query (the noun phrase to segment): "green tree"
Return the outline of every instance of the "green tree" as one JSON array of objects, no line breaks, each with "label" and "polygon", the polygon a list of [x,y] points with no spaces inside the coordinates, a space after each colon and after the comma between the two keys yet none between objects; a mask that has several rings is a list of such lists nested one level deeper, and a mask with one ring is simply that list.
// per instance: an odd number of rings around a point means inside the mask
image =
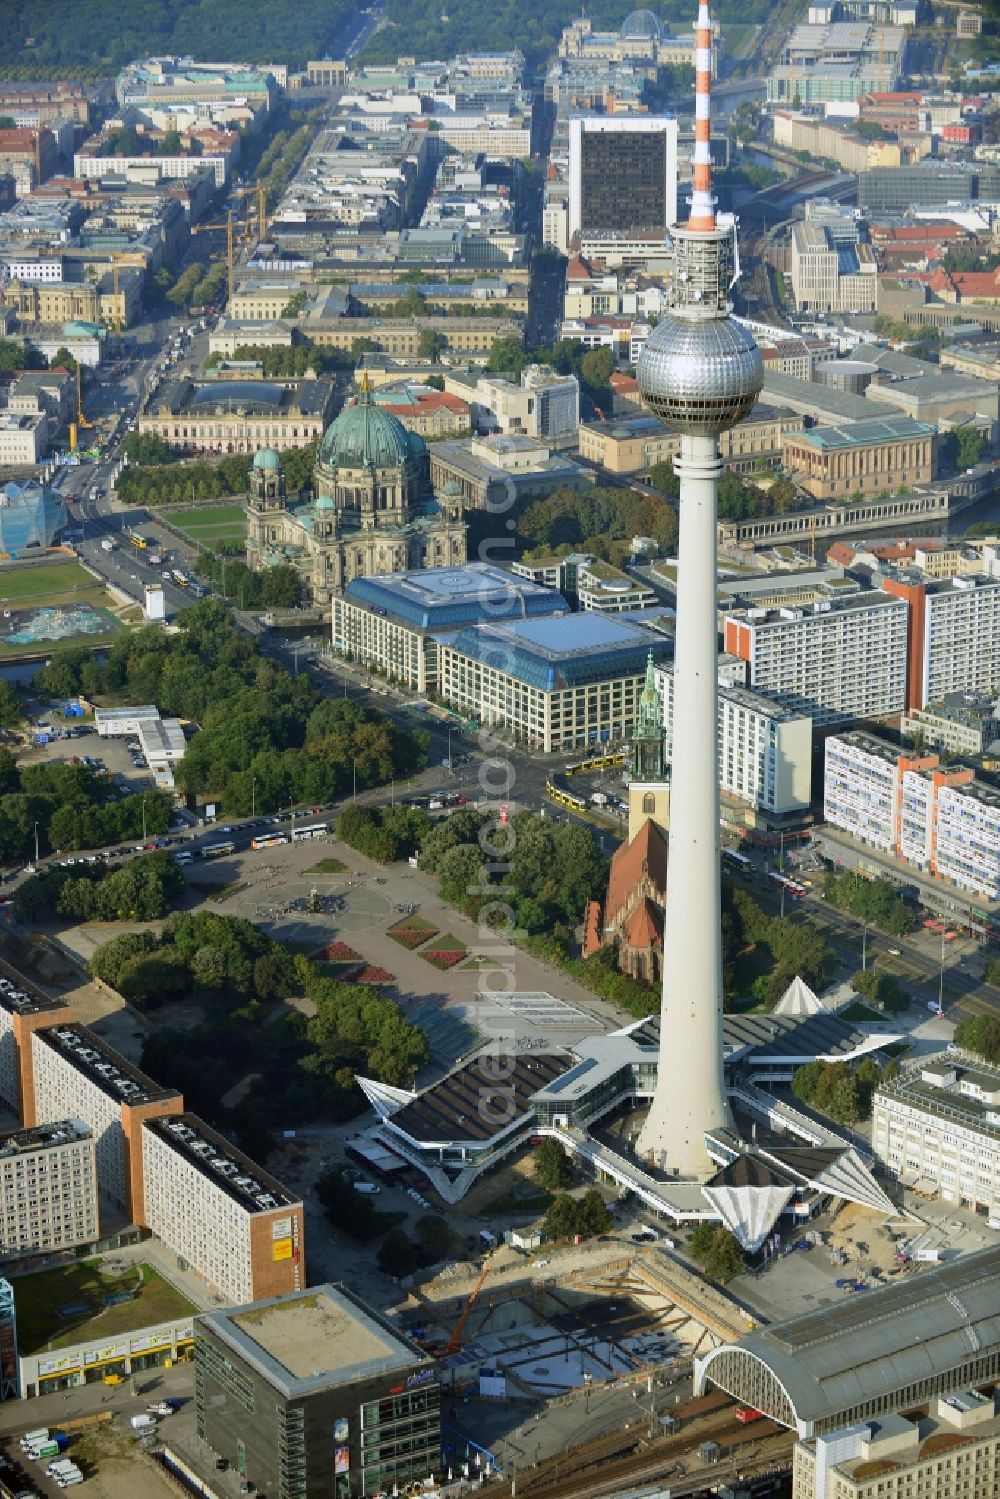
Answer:
[{"label": "green tree", "polygon": [[0,727],[7,729],[12,729],[19,725],[24,716],[19,695],[12,684],[5,680],[0,680]]},{"label": "green tree", "polygon": [[535,1150],[533,1158],[535,1176],[540,1185],[552,1191],[567,1187],[571,1184],[573,1175],[572,1162],[563,1145],[553,1138],[545,1138]]},{"label": "green tree", "polygon": [[420,358],[429,359],[434,363],[438,362],[441,355],[447,346],[447,342],[443,335],[432,329],[424,328],[419,333],[417,349]]},{"label": "green tree", "polygon": [[591,1236],[607,1233],[612,1226],[612,1218],[598,1189],[590,1188],[585,1193],[580,1203],[580,1232]]},{"label": "green tree", "polygon": [[580,1210],[578,1202],[567,1194],[563,1193],[555,1197],[547,1210],[543,1222],[544,1232],[549,1239],[556,1240],[575,1236],[580,1230]]},{"label": "green tree", "polygon": [[955,1043],[993,1064],[1000,1063],[1000,1018],[990,1014],[964,1018],[957,1026],[954,1035]]},{"label": "green tree", "polygon": [[744,1265],[744,1258],[737,1240],[726,1227],[701,1221],[692,1231],[689,1243],[691,1255],[709,1278],[724,1283],[742,1272]]},{"label": "green tree", "polygon": [[493,340],[487,364],[487,369],[494,372],[509,373],[515,381],[519,381],[521,372],[528,361],[523,345],[519,339],[512,335],[502,335]]},{"label": "green tree", "polygon": [[388,1232],[377,1254],[377,1264],[384,1273],[401,1279],[411,1274],[417,1265],[417,1253],[414,1246],[401,1226],[395,1226]]},{"label": "green tree", "polygon": [[613,371],[614,363],[611,349],[600,347],[588,351],[583,357],[581,365],[581,376],[584,383],[593,390],[602,390],[607,386]]},{"label": "green tree", "polygon": [[443,1217],[432,1213],[420,1217],[413,1226],[419,1260],[424,1265],[436,1264],[452,1257],[456,1248],[456,1236]]},{"label": "green tree", "polygon": [[125,439],[124,448],[131,462],[144,465],[156,465],[170,463],[175,455],[166,440],[154,433],[130,432]]}]

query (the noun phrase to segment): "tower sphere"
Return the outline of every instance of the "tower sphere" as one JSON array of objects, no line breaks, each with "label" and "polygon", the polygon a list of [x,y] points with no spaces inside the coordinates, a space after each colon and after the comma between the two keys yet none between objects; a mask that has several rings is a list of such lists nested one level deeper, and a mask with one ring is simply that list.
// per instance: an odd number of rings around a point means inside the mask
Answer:
[{"label": "tower sphere", "polygon": [[696,321],[686,317],[667,315],[654,329],[640,355],[636,369],[641,398],[652,413],[673,429],[711,435],[733,427],[750,412],[762,389],[764,373],[760,352],[751,334],[742,325],[728,318]]}]

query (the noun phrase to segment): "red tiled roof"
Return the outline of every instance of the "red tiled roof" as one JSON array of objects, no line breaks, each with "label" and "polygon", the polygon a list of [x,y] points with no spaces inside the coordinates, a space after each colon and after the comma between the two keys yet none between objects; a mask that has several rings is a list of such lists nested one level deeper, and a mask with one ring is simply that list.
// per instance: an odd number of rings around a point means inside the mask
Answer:
[{"label": "red tiled roof", "polygon": [[648,878],[655,889],[665,895],[667,859],[667,838],[655,822],[648,818],[630,843],[621,845],[612,857],[609,874],[608,891],[605,909],[609,926],[613,924],[614,918],[643,879]]},{"label": "red tiled roof", "polygon": [[652,947],[662,947],[664,922],[663,914],[648,897],[644,897],[631,914],[624,930],[623,939],[628,946],[634,949],[646,949]]},{"label": "red tiled roof", "polygon": [[[455,395],[430,389],[426,395],[420,391],[416,396],[419,411],[424,412],[444,407],[458,415],[465,415],[469,413],[470,408],[468,403]],[[381,409],[400,418],[413,412],[413,407],[408,404],[384,404]]]},{"label": "red tiled roof", "polygon": [[566,280],[588,280],[592,273],[588,264],[581,257],[577,256],[569,261],[566,272]]},{"label": "red tiled roof", "polygon": [[601,903],[596,900],[590,900],[587,904],[584,915],[583,928],[582,955],[587,958],[601,947]]},{"label": "red tiled roof", "polygon": [[968,272],[956,272],[951,273],[951,282],[961,296],[1000,298],[1000,271]]},{"label": "red tiled roof", "polygon": [[637,392],[639,388],[637,378],[621,372],[614,372],[610,377],[609,383],[612,389],[620,393],[632,393]]}]

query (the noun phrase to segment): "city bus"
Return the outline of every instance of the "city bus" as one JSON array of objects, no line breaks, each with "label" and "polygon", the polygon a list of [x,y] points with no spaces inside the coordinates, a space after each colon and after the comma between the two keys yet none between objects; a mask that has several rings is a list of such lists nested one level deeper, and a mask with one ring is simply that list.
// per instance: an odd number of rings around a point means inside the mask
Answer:
[{"label": "city bus", "polygon": [[286,844],[289,840],[287,834],[280,832],[272,832],[255,836],[251,841],[250,848],[256,850]]},{"label": "city bus", "polygon": [[750,871],[753,867],[751,859],[746,855],[735,850],[729,849],[723,851],[723,860],[738,869],[744,871]]},{"label": "city bus", "polygon": [[293,841],[298,841],[327,836],[330,832],[330,823],[318,823],[295,828],[292,835]]},{"label": "city bus", "polygon": [[139,550],[144,550],[148,549],[149,544],[147,539],[140,533],[130,528],[126,533],[129,542]]},{"label": "city bus", "polygon": [[201,858],[210,859],[234,854],[236,850],[236,844],[231,840],[205,845],[200,852]]}]

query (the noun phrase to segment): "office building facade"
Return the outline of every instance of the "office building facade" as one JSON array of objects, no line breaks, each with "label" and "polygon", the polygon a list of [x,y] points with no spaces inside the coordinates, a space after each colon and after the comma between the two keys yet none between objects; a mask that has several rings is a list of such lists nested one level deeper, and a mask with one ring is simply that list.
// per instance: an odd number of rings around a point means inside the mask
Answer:
[{"label": "office building facade", "polygon": [[516,741],[546,753],[622,742],[633,733],[645,679],[647,655],[652,650],[655,660],[663,660],[670,650],[665,638],[640,625],[602,613],[592,612],[472,626],[439,643],[440,698],[476,722],[508,731]]},{"label": "office building facade", "polygon": [[0,1256],[17,1258],[59,1252],[95,1242],[99,1235],[95,1140],[89,1129],[77,1120],[64,1121],[0,1134]]},{"label": "office building facade", "polygon": [[893,1413],[880,1421],[847,1426],[796,1446],[793,1459],[792,1499],[896,1499],[967,1499],[997,1492],[1000,1484],[1000,1422],[997,1418],[995,1397],[970,1388],[931,1400],[927,1417],[918,1420]]},{"label": "office building facade", "polygon": [[968,1055],[950,1052],[904,1068],[897,1077],[878,1086],[872,1100],[872,1145],[875,1155],[892,1175],[912,1184],[923,1183],[926,1189],[948,1201],[1000,1220],[1000,1070]]},{"label": "office building facade", "polygon": [[790,708],[809,714],[817,726],[899,714],[905,705],[908,612],[906,602],[879,591],[816,603],[812,608],[740,609],[725,617],[725,651],[748,662],[749,685]]},{"label": "office building facade", "polygon": [[446,567],[351,580],[343,594],[332,599],[332,646],[335,651],[423,693],[440,687],[439,638],[482,620],[541,618],[568,611],[568,605],[555,587],[513,576],[492,564],[474,563],[459,567]]},{"label": "office building facade", "polygon": [[[720,790],[767,814],[784,815],[807,811],[811,798],[812,721],[807,714],[792,711],[757,693],[720,682],[718,728]],[[657,688],[663,701],[665,740],[664,750],[667,761],[671,760],[673,741],[673,669],[665,666],[656,673]]]},{"label": "office building facade", "polygon": [[569,209],[568,232],[571,241],[575,235],[611,234],[625,238],[635,231],[663,231],[677,219],[677,121],[646,116],[596,116],[569,120]]},{"label": "office building facade", "polygon": [[440,1389],[433,1360],[342,1285],[323,1285],[297,1294],[207,1314],[196,1319],[196,1411],[198,1435],[217,1453],[229,1460],[242,1482],[275,1499],[358,1499],[362,1496],[406,1491],[411,1485],[441,1474]]},{"label": "office building facade", "polygon": [[171,1251],[187,1261],[197,1274],[228,1302],[242,1302],[299,1291],[306,1284],[302,1202],[194,1115],[186,1113],[172,1117],[144,1121],[142,1129],[145,1224]]}]

